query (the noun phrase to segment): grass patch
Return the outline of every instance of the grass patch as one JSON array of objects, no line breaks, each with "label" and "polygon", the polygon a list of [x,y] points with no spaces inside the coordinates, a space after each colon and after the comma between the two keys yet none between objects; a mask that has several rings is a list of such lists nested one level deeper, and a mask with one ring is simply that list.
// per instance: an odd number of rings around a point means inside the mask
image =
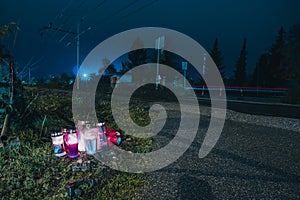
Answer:
[{"label": "grass patch", "polygon": [[[71,172],[71,166],[80,159],[87,160],[92,160],[95,158],[88,156],[82,156],[78,159],[71,159],[66,156],[61,158],[54,156],[50,135],[53,130],[60,130],[63,126],[72,125],[73,116],[71,110],[71,93],[62,95],[60,91],[40,92],[34,89],[26,90],[24,96],[27,105],[34,99],[31,105],[24,112],[16,114],[17,117],[22,117],[22,119],[16,118],[11,127],[11,137],[18,137],[21,144],[20,148],[0,148],[0,196],[4,199],[64,199],[68,198],[65,186],[76,181],[86,178],[95,180],[95,185],[85,183],[79,186],[81,193],[75,196],[74,199],[132,199],[143,186],[145,179],[145,174],[134,174],[121,172],[110,169],[99,162],[90,170],[86,171]],[[120,148],[134,152],[142,153],[151,151],[152,139],[139,139],[133,137],[123,142]],[[118,129],[111,114],[109,103],[101,102],[97,102],[96,109],[99,121],[105,121],[108,126]],[[140,124],[148,124],[147,110],[142,109],[137,105],[130,112],[135,121]],[[130,137],[126,133],[122,133],[125,139]],[[43,123],[45,116],[47,120]]]}]

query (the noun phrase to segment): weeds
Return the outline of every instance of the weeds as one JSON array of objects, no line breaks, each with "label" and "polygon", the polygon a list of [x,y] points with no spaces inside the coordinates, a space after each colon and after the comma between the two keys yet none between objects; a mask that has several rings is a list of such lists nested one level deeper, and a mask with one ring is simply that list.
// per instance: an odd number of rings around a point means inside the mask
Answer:
[{"label": "weeds", "polygon": [[[65,126],[70,125],[73,118],[71,110],[71,95],[60,96],[54,92],[49,92],[38,95],[35,100],[21,116],[25,116],[22,120],[14,123],[11,128],[12,132],[10,136],[19,138],[21,144],[20,147],[4,148],[0,148],[0,196],[4,199],[64,199],[68,198],[65,186],[73,182],[86,178],[96,180],[95,186],[85,183],[79,186],[82,192],[74,197],[76,199],[132,199],[141,188],[145,180],[145,174],[133,174],[116,171],[104,166],[100,162],[92,171],[82,171],[74,172],[70,171],[72,163],[78,162],[78,159],[71,159],[66,156],[62,157],[56,157],[53,153],[53,147],[50,136],[51,131],[58,130]],[[126,150],[138,153],[145,153],[151,151],[152,139],[145,139],[131,138],[123,143],[120,147]],[[112,117],[109,103],[100,102],[95,106],[99,121],[105,121],[108,126],[118,129]],[[137,106],[130,110],[132,118],[139,124],[145,125],[149,122],[147,112]],[[29,94],[24,95],[27,102],[31,102],[33,95],[36,91],[31,89]],[[79,158],[89,160],[94,159],[91,157],[82,156]]]}]

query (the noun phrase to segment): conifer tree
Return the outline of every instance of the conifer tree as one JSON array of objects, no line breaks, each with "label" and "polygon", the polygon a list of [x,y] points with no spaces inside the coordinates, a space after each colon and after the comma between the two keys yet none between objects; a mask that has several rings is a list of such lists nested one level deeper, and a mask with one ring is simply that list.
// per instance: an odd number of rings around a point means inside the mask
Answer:
[{"label": "conifer tree", "polygon": [[244,40],[241,52],[239,57],[236,63],[236,68],[234,72],[234,76],[235,84],[238,86],[243,86],[245,84],[246,80],[246,74],[247,56],[246,43],[246,39],[244,39]]}]

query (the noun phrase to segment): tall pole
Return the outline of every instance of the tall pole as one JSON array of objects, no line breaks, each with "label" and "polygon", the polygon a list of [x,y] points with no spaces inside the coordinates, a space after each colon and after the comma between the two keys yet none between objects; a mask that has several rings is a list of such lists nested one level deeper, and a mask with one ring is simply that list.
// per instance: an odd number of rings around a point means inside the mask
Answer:
[{"label": "tall pole", "polygon": [[158,78],[159,74],[159,61],[160,47],[159,49],[160,43],[160,36],[157,40],[157,58],[156,73],[156,90],[158,90],[158,86],[159,76]]},{"label": "tall pole", "polygon": [[160,79],[159,78],[159,63],[160,51],[163,47],[164,49],[164,46],[165,36],[161,36],[157,38],[155,42],[156,42],[156,48],[158,52],[157,53],[157,58],[156,73],[156,90],[158,90],[158,84]]},{"label": "tall pole", "polygon": [[80,27],[78,26],[80,26],[78,22],[77,27],[77,69],[76,67],[77,71],[77,89],[79,89],[79,82],[80,80],[78,72],[79,74],[79,53],[80,43],[79,36],[80,38],[79,31]]},{"label": "tall pole", "polygon": [[185,91],[186,89],[186,70],[184,70],[184,87],[183,85]]},{"label": "tall pole", "polygon": [[182,69],[184,72],[183,85],[184,91],[186,88],[186,75],[187,67],[188,63],[186,62],[182,62]]},{"label": "tall pole", "polygon": [[[79,56],[80,40],[80,35],[86,32],[87,30],[91,30],[91,27],[90,27],[86,30],[80,33],[79,31],[80,29],[80,25],[78,22],[77,27],[77,31],[75,32],[67,30],[66,30],[59,28],[53,27],[51,23],[49,26],[43,27],[40,29],[41,31],[49,29],[50,30],[54,30],[65,33],[70,34],[76,35],[76,39],[77,43],[76,47],[77,49],[77,54],[76,58],[77,62],[76,70],[77,68],[77,73],[78,75],[79,69],[79,62],[80,58]],[[78,76],[75,77],[78,77],[77,80],[77,89],[79,89],[79,84],[80,78]],[[66,34],[60,41],[61,42],[63,38],[65,38]]]},{"label": "tall pole", "polygon": [[[202,77],[204,81],[204,78],[206,71],[206,53],[204,53],[203,56],[203,62],[202,71],[202,75],[203,77]],[[203,84],[202,97],[204,94],[204,82]]]},{"label": "tall pole", "polygon": [[202,71],[203,77],[205,75],[206,71],[206,53],[204,53],[203,60],[203,64]]}]

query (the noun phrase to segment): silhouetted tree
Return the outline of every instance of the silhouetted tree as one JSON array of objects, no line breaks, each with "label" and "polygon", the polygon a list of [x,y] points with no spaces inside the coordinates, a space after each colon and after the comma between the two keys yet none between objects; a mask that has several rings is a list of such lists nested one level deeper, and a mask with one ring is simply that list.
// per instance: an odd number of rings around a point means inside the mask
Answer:
[{"label": "silhouetted tree", "polygon": [[105,58],[102,60],[103,66],[103,68],[99,69],[98,74],[102,74],[105,71],[106,74],[116,74],[117,72],[117,71],[113,63],[111,63],[111,61],[109,59]]},{"label": "silhouetted tree", "polygon": [[0,39],[3,39],[8,36],[16,30],[18,29],[18,27],[16,23],[17,22],[11,22],[8,24],[4,25],[1,27],[0,28]]},{"label": "silhouetted tree", "polygon": [[285,31],[283,27],[281,27],[278,33],[277,39],[275,43],[272,46],[270,50],[270,61],[268,71],[269,77],[269,86],[273,87],[280,86],[283,82],[284,79],[286,79],[285,60],[284,50],[285,48]]},{"label": "silhouetted tree", "polygon": [[[0,27],[0,39],[3,40],[9,36],[17,27],[15,22],[11,22],[10,24],[4,25]],[[3,59],[11,58],[12,56],[9,52],[7,46],[1,43],[0,46],[0,62],[3,63],[4,61]]]},{"label": "silhouetted tree", "polygon": [[61,81],[63,85],[69,85],[69,84],[72,79],[72,77],[66,73],[62,73],[60,76],[60,81]]},{"label": "silhouetted tree", "polygon": [[[122,66],[121,73],[123,73],[137,66],[148,63],[147,62],[147,53],[145,49],[142,48],[144,48],[144,44],[140,39],[139,36],[134,42],[131,49],[132,51],[128,53],[128,61],[124,61],[122,62]],[[138,50],[135,50],[136,49]]]},{"label": "silhouetted tree", "polygon": [[130,62],[128,61],[122,61],[121,63],[122,67],[120,72],[123,73],[124,73],[129,70],[130,70],[131,66]]},{"label": "silhouetted tree", "polygon": [[108,74],[116,74],[117,72],[117,71],[114,64],[112,62],[108,67],[106,71]]},{"label": "silhouetted tree", "polygon": [[245,84],[246,78],[246,74],[247,56],[246,43],[246,39],[244,39],[243,46],[239,57],[236,63],[236,68],[234,72],[234,80],[235,84],[239,86],[243,86]]},{"label": "silhouetted tree", "polygon": [[223,79],[225,78],[225,71],[224,67],[222,63],[222,58],[221,53],[219,49],[218,42],[218,38],[216,38],[214,44],[214,45],[210,53],[210,55],[217,67]]},{"label": "silhouetted tree", "polygon": [[294,24],[290,29],[287,36],[287,44],[285,53],[287,64],[287,77],[289,80],[296,81],[300,81],[300,23],[296,23],[298,24]]},{"label": "silhouetted tree", "polygon": [[266,87],[269,81],[269,77],[268,68],[270,63],[270,57],[268,53],[265,53],[261,55],[259,60],[258,63],[257,63],[253,74],[252,85],[263,87]]}]

